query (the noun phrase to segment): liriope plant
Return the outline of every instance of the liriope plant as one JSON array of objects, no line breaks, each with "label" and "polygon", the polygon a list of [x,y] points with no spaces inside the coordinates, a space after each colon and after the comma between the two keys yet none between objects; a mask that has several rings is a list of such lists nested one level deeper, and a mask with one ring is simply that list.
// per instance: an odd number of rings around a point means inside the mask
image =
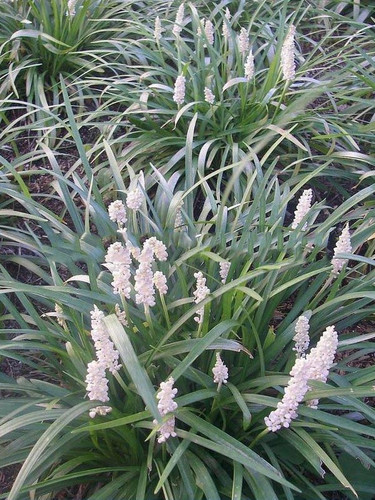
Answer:
[{"label": "liriope plant", "polygon": [[[370,202],[375,186],[365,187],[334,209],[324,201],[313,201],[312,181],[318,170],[308,176],[297,175],[292,182],[280,184],[273,165],[253,170],[240,162],[209,175],[216,177],[217,189],[210,189],[206,174],[188,192],[178,188],[178,174],[166,179],[156,168],[152,178],[130,171],[131,182],[124,182],[114,169],[117,191],[63,175],[51,150],[44,149],[54,169],[54,186],[66,208],[56,214],[30,194],[20,178],[2,181],[1,194],[8,199],[7,217],[22,218],[23,226],[9,228],[4,220],[0,232],[8,252],[1,256],[0,300],[3,306],[2,333],[12,333],[12,340],[1,341],[1,354],[21,360],[45,375],[43,379],[12,379],[2,374],[0,388],[19,396],[6,398],[1,406],[1,466],[17,463],[23,464],[7,498],[13,500],[33,491],[37,497],[53,498],[61,489],[83,483],[86,498],[265,498],[324,498],[327,490],[344,491],[349,498],[373,494],[372,476],[373,458],[373,410],[362,399],[373,395],[373,369],[352,367],[352,361],[373,351],[372,332],[359,336],[355,326],[374,312],[373,215]],[[38,276],[41,284],[21,283],[11,274],[10,262]],[[340,225],[338,240],[328,252],[333,230]],[[243,169],[246,182],[236,185],[237,169]],[[234,186],[237,190],[235,203],[227,204]],[[359,466],[364,478],[359,484],[355,477]],[[16,248],[27,248],[27,254],[12,252]],[[6,172],[12,167],[3,160]]]},{"label": "liriope plant", "polygon": [[[123,11],[122,3],[116,1],[108,2],[104,5],[100,2],[89,0],[68,0],[47,2],[43,0],[20,2],[2,2],[0,13],[2,21],[0,31],[0,97],[4,99],[8,94],[46,108],[59,103],[60,97],[59,78],[62,74],[67,83],[72,84],[77,77],[90,74],[99,74],[110,70],[110,62],[116,59],[116,50],[111,41],[117,30],[125,26],[125,20],[116,19],[117,15]],[[82,89],[73,83],[72,92],[82,93]],[[131,1],[126,7],[132,9]]]},{"label": "liriope plant", "polygon": [[[302,159],[308,157],[314,165],[331,159],[338,167],[331,171],[336,183],[342,174],[351,180],[358,177],[358,160],[367,171],[372,160],[359,143],[361,131],[352,121],[358,119],[349,103],[359,100],[361,108],[369,105],[363,85],[354,77],[347,65],[363,65],[363,50],[372,52],[373,48],[367,24],[356,34],[345,31],[342,20],[334,18],[334,24],[329,33],[319,22],[319,12],[300,4],[293,13],[289,12],[287,2],[276,2],[277,9],[271,12],[268,3],[263,1],[245,11],[239,5],[218,6],[210,12],[205,7],[176,2],[171,12],[152,12],[147,23],[140,17],[133,16],[130,27],[118,41],[124,55],[118,59],[115,78],[92,81],[92,88],[105,86],[105,92],[101,92],[101,105],[86,117],[87,123],[98,128],[101,135],[93,149],[94,156],[103,153],[102,142],[104,138],[122,165],[130,164],[136,172],[151,161],[163,165],[163,174],[184,169],[185,148],[192,147],[194,163],[200,165],[205,157],[205,164],[211,172],[252,152],[267,156],[270,148],[280,155],[278,167],[284,168],[296,161],[296,171],[308,169],[311,162],[302,163]],[[312,14],[316,16],[313,34],[306,29]],[[347,43],[354,37],[355,43]]]}]

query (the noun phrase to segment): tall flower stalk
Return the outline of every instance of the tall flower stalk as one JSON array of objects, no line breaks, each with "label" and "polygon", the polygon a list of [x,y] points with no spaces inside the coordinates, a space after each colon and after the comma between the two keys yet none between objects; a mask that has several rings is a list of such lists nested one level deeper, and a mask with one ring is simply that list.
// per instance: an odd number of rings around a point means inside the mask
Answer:
[{"label": "tall flower stalk", "polygon": [[338,258],[337,255],[341,253],[351,253],[352,249],[351,238],[349,228],[349,224],[346,224],[338,240],[334,249],[334,255],[332,261],[332,272],[334,276],[338,275],[348,261],[348,259]]},{"label": "tall flower stalk", "polygon": [[185,99],[185,86],[186,80],[184,76],[183,75],[179,75],[176,80],[174,89],[173,100],[179,105],[183,104]]},{"label": "tall flower stalk", "polygon": [[[295,363],[290,373],[290,378],[282,399],[277,405],[277,409],[271,412],[269,416],[264,419],[267,429],[272,432],[276,432],[283,427],[289,428],[290,424],[298,415],[298,406],[302,401],[309,389],[308,381],[311,379],[326,382],[328,377],[329,371],[333,364],[338,342],[338,337],[334,326],[330,326],[325,330],[315,348],[305,357],[297,358]],[[313,408],[317,408],[318,400],[313,400],[308,404]]]},{"label": "tall flower stalk", "polygon": [[295,25],[290,25],[289,29],[281,49],[281,64],[283,79],[287,81],[291,81],[295,79],[296,74],[295,55],[295,43],[294,39],[296,31]]},{"label": "tall flower stalk", "polygon": [[[296,229],[309,212],[310,211],[313,193],[312,189],[308,189],[303,191],[303,192],[299,199],[296,209],[294,213],[294,219],[291,225],[291,229]],[[308,226],[307,222],[303,225],[302,230],[306,230]]]},{"label": "tall flower stalk", "polygon": [[[206,278],[204,278],[203,273],[199,271],[193,275],[196,279],[196,289],[193,293],[194,297],[194,302],[197,304],[204,300],[210,293],[210,289],[206,285]],[[203,322],[204,314],[204,306],[196,311],[197,315],[193,318],[200,326]]]},{"label": "tall flower stalk", "polygon": [[[178,406],[174,399],[177,393],[177,388],[173,388],[174,380],[171,376],[167,381],[160,384],[160,389],[156,396],[158,400],[158,409],[161,416],[163,417],[174,412]],[[171,437],[176,437],[175,429],[175,419],[174,415],[172,415],[158,427],[158,431],[159,435],[158,439],[158,443],[163,443]],[[158,424],[157,420],[152,421],[156,427]]]}]

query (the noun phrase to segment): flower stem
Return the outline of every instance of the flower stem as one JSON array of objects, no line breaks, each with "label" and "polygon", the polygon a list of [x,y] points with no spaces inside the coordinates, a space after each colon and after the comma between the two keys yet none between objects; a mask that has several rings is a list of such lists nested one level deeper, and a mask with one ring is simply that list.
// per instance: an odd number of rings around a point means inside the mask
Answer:
[{"label": "flower stem", "polygon": [[265,429],[259,433],[251,443],[249,446],[250,449],[252,449],[259,440],[261,440],[264,436],[268,434],[269,432],[268,428]]},{"label": "flower stem", "polygon": [[321,299],[322,297],[323,292],[329,287],[333,280],[333,276],[331,275],[330,275],[327,280],[322,287],[318,293],[314,298],[312,302],[309,304],[309,308],[312,309],[314,309]]},{"label": "flower stem", "polygon": [[160,297],[164,313],[165,319],[167,324],[167,328],[170,329],[171,327],[171,325],[168,311],[165,300],[164,295],[160,294]]}]

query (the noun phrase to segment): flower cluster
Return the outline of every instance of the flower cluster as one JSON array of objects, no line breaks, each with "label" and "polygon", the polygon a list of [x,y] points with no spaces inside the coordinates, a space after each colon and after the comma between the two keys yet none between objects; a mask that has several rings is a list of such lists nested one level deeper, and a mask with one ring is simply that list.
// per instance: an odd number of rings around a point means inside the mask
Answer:
[{"label": "flower cluster", "polygon": [[[194,302],[197,304],[202,301],[207,297],[210,292],[209,288],[206,285],[206,280],[203,276],[202,272],[198,272],[193,274],[196,279],[196,283],[197,289],[193,292],[194,298]],[[193,318],[199,324],[203,323],[204,307],[197,310],[197,316]]]},{"label": "flower cluster", "polygon": [[74,17],[76,14],[76,5],[78,0],[69,0],[67,6],[67,10],[68,8],[66,15],[70,17]]},{"label": "flower cluster", "polygon": [[254,68],[255,70],[254,63],[254,57],[251,49],[247,57],[244,67],[244,72],[245,76],[249,82],[253,77],[254,75]]},{"label": "flower cluster", "polygon": [[137,304],[141,304],[151,307],[155,305],[155,290],[154,285],[156,286],[161,294],[165,294],[168,288],[166,284],[166,279],[162,272],[157,272],[155,279],[152,269],[152,264],[155,260],[155,256],[159,261],[165,261],[168,256],[165,245],[154,237],[151,237],[145,241],[142,250],[137,258],[139,265],[135,275],[135,287],[136,295],[135,299]]},{"label": "flower cluster", "polygon": [[215,100],[215,96],[211,90],[207,87],[205,87],[204,90],[205,101],[210,104],[214,104]]},{"label": "flower cluster", "polygon": [[184,225],[184,221],[182,213],[183,201],[181,200],[179,204],[178,204],[176,208],[176,212],[174,224],[174,229],[177,230],[182,230],[182,228]]},{"label": "flower cluster", "polygon": [[297,357],[302,357],[309,346],[310,341],[309,332],[310,324],[309,326],[309,321],[307,317],[302,314],[298,319],[296,323],[295,330],[295,335],[293,339],[295,343],[295,347],[292,349],[297,352]]},{"label": "flower cluster", "polygon": [[306,361],[305,358],[299,358],[296,361],[290,373],[291,377],[286,388],[285,389],[283,399],[277,404],[277,409],[271,412],[269,416],[264,419],[266,425],[269,431],[275,432],[282,427],[289,427],[291,421],[298,416],[297,410],[299,404],[303,399],[308,389],[307,380],[307,372],[305,368]]},{"label": "flower cluster", "polygon": [[[118,364],[119,354],[109,337],[104,321],[104,313],[98,309],[96,305],[91,313],[91,335],[94,341],[97,359],[89,363],[87,367],[86,384],[86,389],[90,400],[97,400],[103,402],[109,401],[108,390],[108,381],[106,377],[106,372],[107,368],[113,374],[120,369],[121,365]],[[99,406],[91,409],[89,414],[92,419],[97,414],[104,415],[111,411],[111,407],[107,406]]]},{"label": "flower cluster", "polygon": [[176,80],[175,85],[173,99],[176,103],[176,104],[180,105],[184,103],[185,97],[185,86],[186,80],[184,76],[183,75],[179,75]]},{"label": "flower cluster", "polygon": [[[89,399],[94,401],[96,400],[100,401],[105,402],[109,401],[108,390],[108,381],[105,374],[105,366],[97,360],[93,360],[93,361],[89,363],[87,367],[86,386],[86,391],[87,389]],[[92,408],[89,413],[90,417],[93,418],[98,414],[101,407],[99,405],[98,407]]]},{"label": "flower cluster", "polygon": [[[291,421],[298,416],[297,410],[300,403],[309,389],[308,380],[311,379],[326,382],[329,373],[329,369],[332,367],[338,343],[338,337],[334,327],[330,326],[325,330],[315,348],[305,357],[297,358],[295,363],[290,373],[291,377],[285,390],[283,398],[277,405],[277,409],[271,412],[269,416],[264,419],[266,425],[269,431],[275,432],[282,427],[289,427]],[[308,404],[313,408],[317,408],[318,400],[313,400]]]},{"label": "flower cluster", "polygon": [[119,354],[115,348],[113,342],[110,340],[108,332],[104,322],[104,313],[98,309],[99,308],[94,304],[94,310],[90,312],[91,318],[91,335],[95,346],[98,362],[111,372],[113,374],[120,369],[121,365],[118,364]]},{"label": "flower cluster", "polygon": [[205,35],[209,44],[212,45],[214,44],[214,27],[211,21],[209,20],[207,20],[204,25],[204,27]]},{"label": "flower cluster", "polygon": [[[158,409],[161,416],[163,417],[170,413],[174,412],[178,407],[177,403],[173,401],[177,392],[178,392],[176,388],[173,388],[174,380],[171,376],[167,381],[160,384],[160,390],[155,397],[159,400],[158,405]],[[159,434],[158,442],[161,443],[165,442],[169,437],[176,437],[176,434],[174,430],[175,424],[175,418],[176,417],[172,416],[163,423],[162,423],[158,430]],[[154,425],[158,424],[157,420],[153,420]]]},{"label": "flower cluster", "polygon": [[334,249],[334,255],[332,261],[333,271],[332,269],[333,274],[337,274],[341,271],[345,264],[348,260],[335,257],[340,253],[351,253],[352,251],[351,239],[350,237],[349,226],[350,225],[346,224],[338,240]]},{"label": "flower cluster", "polygon": [[226,261],[222,261],[219,263],[220,269],[219,273],[221,278],[221,281],[224,285],[226,282],[227,278],[231,264],[230,262]]},{"label": "flower cluster", "polygon": [[181,33],[182,29],[182,26],[184,18],[184,5],[185,4],[181,3],[177,12],[174,25],[172,30],[173,34],[177,37]]},{"label": "flower cluster", "polygon": [[[105,259],[105,265],[112,274],[113,278],[112,285],[115,293],[120,294],[129,299],[131,291],[131,284],[130,280],[131,276],[130,266],[132,257],[138,261],[139,265],[135,275],[135,284],[134,286],[136,293],[135,299],[137,304],[143,304],[146,306],[151,306],[155,305],[155,286],[161,295],[167,293],[168,288],[166,282],[166,278],[161,272],[153,273],[152,267],[155,257],[161,261],[166,261],[168,257],[167,251],[165,245],[153,236],[144,242],[142,251],[138,248],[134,246],[128,241],[125,246],[118,242],[114,243],[109,246]],[[125,207],[121,201],[115,201],[109,205],[108,211],[110,219],[122,226],[126,221],[126,211]],[[128,193],[126,202],[128,207],[133,210],[139,209],[144,199],[144,197],[140,189],[136,187]],[[120,311],[119,306],[116,306],[116,313],[122,323],[126,324],[125,314]]]},{"label": "flower cluster", "polygon": [[135,287],[136,295],[135,299],[137,304],[143,304],[146,306],[155,306],[153,275],[152,266],[154,259],[153,249],[150,246],[145,244],[137,260],[139,261],[139,265],[135,275]]},{"label": "flower cluster", "polygon": [[135,211],[139,209],[143,203],[144,197],[143,192],[142,194],[141,190],[137,187],[132,190],[128,192],[126,202],[127,207]]},{"label": "flower cluster", "polygon": [[127,223],[126,209],[124,205],[121,200],[117,200],[113,202],[108,206],[108,212],[110,220],[117,223],[120,229],[121,228]]},{"label": "flower cluster", "polygon": [[226,10],[222,25],[222,34],[225,40],[227,40],[229,37],[229,23],[231,18],[231,14],[228,8],[226,8]]},{"label": "flower cluster", "polygon": [[289,29],[283,44],[281,52],[281,64],[283,76],[284,80],[290,81],[295,79],[295,45],[294,38],[296,30],[295,26],[291,25]]},{"label": "flower cluster", "polygon": [[159,291],[160,295],[164,295],[167,293],[168,289],[166,276],[161,272],[160,271],[156,271],[153,277],[153,283],[158,291]]},{"label": "flower cluster", "polygon": [[[312,198],[313,194],[312,189],[308,189],[303,191],[302,195],[300,197],[296,209],[294,213],[294,219],[291,226],[292,229],[296,229],[300,223],[308,213],[311,207]],[[307,230],[307,223],[303,226],[302,230]]]},{"label": "flower cluster", "polygon": [[127,320],[125,311],[122,311],[119,304],[116,304],[115,307],[115,313],[118,319],[123,326],[128,326],[128,322]]},{"label": "flower cluster", "polygon": [[55,303],[55,309],[56,319],[58,324],[65,329],[67,327],[66,322],[64,318],[64,313],[62,308],[59,304]]},{"label": "flower cluster", "polygon": [[241,54],[245,54],[248,53],[249,49],[249,39],[247,30],[245,28],[241,28],[240,33],[238,36],[238,44],[239,50]]},{"label": "flower cluster", "polygon": [[155,237],[150,237],[149,239],[145,241],[144,245],[149,245],[152,249],[156,257],[159,261],[167,261],[168,257],[168,255],[166,247],[162,242]]},{"label": "flower cluster", "polygon": [[228,375],[228,368],[223,362],[219,353],[217,353],[216,356],[216,362],[212,370],[214,377],[214,382],[218,384],[218,389],[220,389],[221,385],[227,383]]},{"label": "flower cluster", "polygon": [[159,16],[157,16],[155,20],[154,31],[154,37],[157,43],[158,42],[159,42],[162,36],[162,29],[161,22]]},{"label": "flower cluster", "polygon": [[131,274],[130,270],[131,258],[129,249],[118,242],[116,242],[109,246],[105,259],[106,264],[104,264],[112,274],[113,279],[112,284],[115,294],[123,294],[126,298],[130,298],[131,285],[130,280]]},{"label": "flower cluster", "polygon": [[[338,336],[334,326],[329,326],[323,333],[316,347],[312,349],[308,357],[308,378],[326,383],[329,374],[329,370],[333,365],[338,343]],[[315,399],[308,402],[308,406],[316,409],[319,401]]]}]

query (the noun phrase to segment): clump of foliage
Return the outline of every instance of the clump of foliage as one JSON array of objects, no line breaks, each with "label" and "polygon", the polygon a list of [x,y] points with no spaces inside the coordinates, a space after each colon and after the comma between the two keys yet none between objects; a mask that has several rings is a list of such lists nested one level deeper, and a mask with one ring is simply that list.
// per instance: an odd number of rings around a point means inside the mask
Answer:
[{"label": "clump of foliage", "polygon": [[[71,83],[84,75],[99,74],[110,70],[109,60],[115,61],[116,51],[111,40],[119,29],[123,27],[125,21],[115,22],[117,14],[121,12],[122,6],[120,2],[114,1],[103,3],[92,0],[74,1],[62,0],[40,0],[20,1],[16,0],[12,2],[2,2],[0,14],[2,21],[0,29],[0,96],[4,98],[10,91],[16,96],[46,107],[59,103],[59,76],[63,76],[67,83]],[[75,85],[74,91],[79,93],[83,90]]]},{"label": "clump of foliage", "polygon": [[[360,114],[369,112],[371,88],[357,77],[363,62],[363,51],[374,51],[368,25],[363,23],[361,30],[354,31],[354,25],[347,26],[339,16],[333,14],[329,30],[321,20],[322,12],[311,5],[288,11],[286,2],[277,2],[281,9],[275,10],[263,0],[245,11],[233,4],[210,11],[187,4],[180,21],[176,23],[177,9],[155,20],[157,10],[147,23],[142,16],[132,22],[131,31],[117,41],[124,48],[116,69],[124,76],[107,79],[99,108],[86,119],[102,133],[94,150],[95,157],[103,138],[108,142],[120,164],[124,176],[129,162],[136,171],[151,161],[161,165],[164,175],[183,170],[187,138],[192,137],[193,162],[198,172],[217,169],[237,161],[254,152],[260,156],[279,155],[278,166],[287,176],[299,171],[311,171],[311,166],[330,161],[335,184],[345,178],[350,180],[358,179],[358,163],[363,172],[371,170],[370,129],[364,129]],[[284,47],[288,39],[288,28],[296,24],[295,44],[291,46],[296,67],[291,79],[286,78],[283,59]],[[183,92],[176,97],[176,86],[183,78]],[[367,147],[363,149],[358,140],[365,141]],[[339,108],[346,111],[339,115],[335,112]],[[373,68],[368,63],[369,73],[373,75]],[[286,173],[290,164],[295,167]],[[94,85],[102,85],[99,78]]]},{"label": "clump of foliage", "polygon": [[[371,147],[374,44],[369,31],[370,7],[364,2],[313,1],[294,5],[286,1],[207,3],[150,2],[37,1],[2,3],[2,91],[14,93],[1,103],[0,118],[6,124],[0,135],[0,354],[30,367],[28,378],[0,374],[0,467],[22,465],[9,491],[0,498],[48,500],[79,485],[86,499],[221,499],[294,500],[328,498],[331,492],[353,499],[370,500],[375,493],[372,477],[375,457],[372,398],[374,394],[375,369],[362,361],[374,355],[374,332],[363,324],[374,316],[374,191]],[[26,153],[20,139],[36,132],[39,138]],[[44,177],[44,190],[32,190],[31,183]],[[91,143],[85,131],[96,130]]]},{"label": "clump of foliage", "polygon": [[[178,191],[156,171],[147,177],[133,175],[131,186],[123,186],[119,178],[119,196],[124,202],[135,189],[140,202],[136,209],[127,209],[126,233],[118,233],[116,224],[110,220],[97,187],[70,182],[54,171],[72,221],[70,229],[60,222],[62,218],[18,190],[16,185],[1,187],[13,200],[22,205],[28,222],[24,232],[7,230],[8,247],[21,244],[34,256],[16,260],[43,280],[38,286],[16,282],[2,266],[0,299],[18,324],[14,340],[2,342],[2,352],[44,372],[47,380],[12,380],[2,375],[2,388],[25,396],[6,399],[2,407],[3,465],[25,460],[8,498],[18,498],[22,491],[35,490],[41,495],[78,483],[87,483],[87,498],[195,498],[233,498],[233,486],[242,498],[261,498],[264,491],[275,498],[302,498],[323,497],[325,489],[372,492],[370,483],[356,484],[349,467],[358,468],[357,457],[367,466],[373,467],[372,428],[373,410],[360,399],[373,394],[370,369],[351,369],[350,362],[369,350],[371,335],[357,336],[355,325],[374,310],[372,258],[355,254],[371,236],[373,219],[364,204],[374,193],[374,186],[362,190],[317,222],[326,209],[322,203],[315,204],[292,230],[292,202],[313,177],[300,176],[298,184],[291,189],[287,183],[280,184],[270,165],[265,175],[261,170],[247,173],[238,204],[227,208],[225,189],[220,190],[220,172],[216,173],[218,190],[209,192],[205,177],[201,181],[208,193],[200,212],[189,218],[196,199],[197,187],[189,194]],[[321,400],[317,410],[300,403],[298,419],[288,428],[273,433],[266,430],[264,419],[277,405],[295,358],[292,348],[296,322],[301,313],[310,317],[311,345],[315,344],[326,327],[334,324],[339,334],[339,356],[327,385],[313,381],[305,400]],[[168,292],[163,296],[156,292],[154,306],[137,303],[134,280],[140,267],[136,257],[130,265],[130,297],[113,292],[114,268],[103,266],[109,244],[122,241],[142,251],[145,240],[153,235],[167,247],[167,260],[151,266],[152,274],[161,270],[167,279]],[[103,404],[112,408],[109,414],[91,419],[88,412],[104,403],[85,400],[88,364],[97,358],[90,334],[90,314],[95,305],[108,317],[103,319],[123,366],[109,377],[109,400]],[[178,391],[174,415],[177,435],[158,445],[159,416],[156,396],[159,385],[171,377]],[[341,221],[349,221],[353,253],[337,255],[351,262],[333,276],[331,258],[326,249],[330,233]],[[218,390],[211,373],[218,351],[230,371],[228,381]],[[194,301],[198,271],[205,279],[209,292],[201,302]],[[222,284],[220,262],[230,262],[229,274]],[[7,296],[14,293],[26,313],[20,313]],[[125,313],[121,323],[114,312],[117,303]],[[31,220],[37,220],[44,235],[36,235]],[[83,211],[77,208],[78,197],[84,201]],[[352,464],[343,472],[340,460]]]}]

